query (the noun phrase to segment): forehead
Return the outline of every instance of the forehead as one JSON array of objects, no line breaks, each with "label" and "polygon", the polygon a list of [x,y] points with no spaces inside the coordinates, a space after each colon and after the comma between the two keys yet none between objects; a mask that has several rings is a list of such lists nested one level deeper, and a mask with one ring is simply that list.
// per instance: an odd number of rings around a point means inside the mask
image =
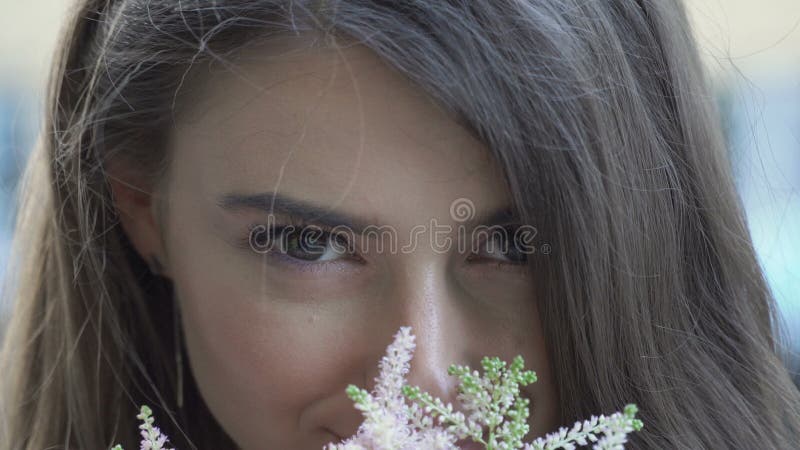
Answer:
[{"label": "forehead", "polygon": [[285,37],[252,45],[239,54],[232,67],[210,66],[195,71],[181,89],[181,106],[171,134],[170,150],[173,154],[173,171],[181,171],[208,194],[224,190],[255,191],[275,190],[323,202],[371,204],[376,209],[391,194],[393,209],[435,207],[445,207],[456,198],[468,197],[479,207],[498,205],[508,197],[503,177],[487,148],[424,92],[362,44],[334,48],[309,45],[309,38]]}]

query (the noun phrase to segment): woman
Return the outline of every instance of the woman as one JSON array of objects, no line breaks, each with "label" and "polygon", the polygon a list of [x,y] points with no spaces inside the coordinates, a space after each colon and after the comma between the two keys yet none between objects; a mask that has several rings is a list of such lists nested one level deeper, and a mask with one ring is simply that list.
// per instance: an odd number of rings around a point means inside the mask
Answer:
[{"label": "woman", "polygon": [[[540,378],[526,393],[533,402],[528,440],[579,419],[637,403],[645,428],[631,436],[630,448],[792,448],[800,435],[800,396],[776,353],[775,304],[756,259],[734,186],[718,120],[681,3],[670,1],[322,1],[84,1],[70,20],[51,78],[46,125],[26,173],[16,238],[19,260],[13,315],[3,348],[3,449],[136,447],[138,405],[147,403],[175,448],[316,448],[354,433],[362,417],[343,392],[348,383],[370,388],[382,353],[401,324],[412,326],[418,345],[407,381],[446,401],[455,401],[455,386],[445,370],[452,362],[477,368],[481,355],[522,356]],[[489,226],[502,233],[474,233]]]}]

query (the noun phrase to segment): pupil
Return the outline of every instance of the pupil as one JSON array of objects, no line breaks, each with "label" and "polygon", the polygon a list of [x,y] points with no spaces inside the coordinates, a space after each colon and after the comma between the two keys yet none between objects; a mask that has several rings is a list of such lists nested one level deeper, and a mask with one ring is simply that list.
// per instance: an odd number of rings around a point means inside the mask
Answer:
[{"label": "pupil", "polygon": [[327,246],[327,241],[321,231],[317,229],[310,229],[306,228],[300,230],[292,231],[286,238],[286,253],[295,258],[310,261],[316,260],[324,254]]},{"label": "pupil", "polygon": [[525,262],[527,259],[527,254],[525,254],[517,244],[517,239],[509,239],[501,238],[500,246],[499,247],[504,256],[509,259],[515,262]]}]

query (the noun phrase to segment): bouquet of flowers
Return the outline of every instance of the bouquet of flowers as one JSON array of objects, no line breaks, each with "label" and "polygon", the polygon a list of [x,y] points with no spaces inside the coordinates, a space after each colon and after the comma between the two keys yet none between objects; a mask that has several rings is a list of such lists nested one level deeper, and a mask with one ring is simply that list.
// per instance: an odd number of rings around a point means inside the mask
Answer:
[{"label": "bouquet of flowers", "polygon": [[[458,399],[468,414],[454,410],[450,403],[446,404],[419,389],[404,384],[415,345],[411,327],[401,327],[379,364],[380,374],[372,393],[350,384],[345,391],[365,417],[356,434],[338,443],[329,443],[322,450],[410,450],[415,449],[438,450],[460,449],[459,443],[469,439],[489,450],[519,449],[526,450],[572,450],[578,445],[585,446],[593,443],[593,449],[623,449],[628,433],[640,430],[644,424],[634,417],[638,410],[635,404],[626,405],[623,411],[607,416],[593,416],[588,420],[576,422],[571,429],[563,428],[527,443],[521,441],[530,429],[525,420],[529,417],[529,399],[519,397],[519,388],[536,381],[535,371],[523,370],[524,362],[521,356],[515,357],[509,367],[497,357],[482,359],[483,375],[467,366],[450,365],[448,374],[458,376],[460,382]],[[142,438],[140,450],[175,450],[164,447],[168,439],[154,426],[151,410],[144,405],[137,417],[144,422],[140,426]],[[118,444],[111,450],[124,450]]]}]

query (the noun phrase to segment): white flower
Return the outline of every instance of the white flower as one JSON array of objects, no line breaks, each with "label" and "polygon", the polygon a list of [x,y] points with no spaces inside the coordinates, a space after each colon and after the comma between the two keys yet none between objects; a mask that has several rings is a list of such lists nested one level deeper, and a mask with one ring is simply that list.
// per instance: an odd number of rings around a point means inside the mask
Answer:
[{"label": "white flower", "polygon": [[[140,450],[176,450],[172,448],[164,446],[168,440],[167,436],[163,435],[158,427],[153,426],[154,419],[153,419],[151,410],[148,406],[144,405],[140,408],[140,412],[137,416],[143,423],[139,426],[142,439],[140,443]],[[123,450],[120,445],[116,445],[110,450]]]},{"label": "white flower", "polygon": [[[493,449],[514,449],[533,450],[574,449],[576,444],[584,446],[595,442],[593,449],[606,449],[621,450],[627,441],[627,434],[642,427],[642,422],[634,418],[637,411],[635,404],[626,405],[624,413],[615,413],[608,417],[602,415],[583,422],[577,421],[571,429],[562,428],[530,443],[520,441],[528,432],[528,399],[519,397],[519,387],[537,381],[533,371],[523,371],[523,362],[521,355],[515,358],[507,370],[506,363],[497,358],[483,358],[484,375],[467,367],[452,365],[447,372],[461,379],[457,398],[468,415],[416,388],[405,385],[405,376],[408,372],[415,344],[410,327],[401,327],[380,363],[380,374],[371,393],[352,385],[348,385],[347,392],[365,418],[355,435],[339,443],[329,443],[322,450],[357,450],[456,449],[455,442],[466,437]],[[405,397],[418,402],[408,405]]]},{"label": "white flower", "polygon": [[402,390],[405,384],[405,376],[409,370],[409,363],[415,348],[414,337],[410,332],[410,327],[402,327],[395,335],[393,343],[388,346],[386,354],[379,363],[380,372],[372,393],[367,392],[352,385],[348,386],[348,395],[356,401],[355,407],[363,412],[365,418],[355,435],[338,444],[330,443],[324,448],[328,450],[353,450],[357,449],[384,450],[429,449],[434,450],[458,449],[455,445],[457,437],[444,429],[432,426],[432,420],[423,414],[418,405],[410,405],[406,403]]},{"label": "white flower", "polygon": [[[623,412],[576,422],[571,429],[563,428],[524,444],[521,439],[528,433],[529,399],[519,397],[519,388],[536,381],[535,371],[523,370],[524,360],[518,355],[506,369],[506,363],[495,357],[482,359],[484,374],[463,366],[451,365],[447,374],[458,376],[461,382],[457,398],[467,415],[416,387],[404,385],[415,347],[414,338],[410,327],[401,327],[379,363],[380,372],[372,393],[350,384],[345,391],[365,418],[354,435],[338,443],[328,443],[322,450],[447,450],[458,449],[455,442],[468,437],[490,449],[554,450],[558,449],[573,450],[578,445],[585,446],[593,443],[593,449],[623,450],[629,432],[641,430],[642,422],[634,417],[638,408],[633,404],[626,405]],[[140,450],[175,450],[163,447],[168,440],[153,423],[152,413],[147,406],[142,406],[141,413],[136,417],[144,422],[140,427],[143,439]],[[124,450],[118,444],[111,450]]]}]

